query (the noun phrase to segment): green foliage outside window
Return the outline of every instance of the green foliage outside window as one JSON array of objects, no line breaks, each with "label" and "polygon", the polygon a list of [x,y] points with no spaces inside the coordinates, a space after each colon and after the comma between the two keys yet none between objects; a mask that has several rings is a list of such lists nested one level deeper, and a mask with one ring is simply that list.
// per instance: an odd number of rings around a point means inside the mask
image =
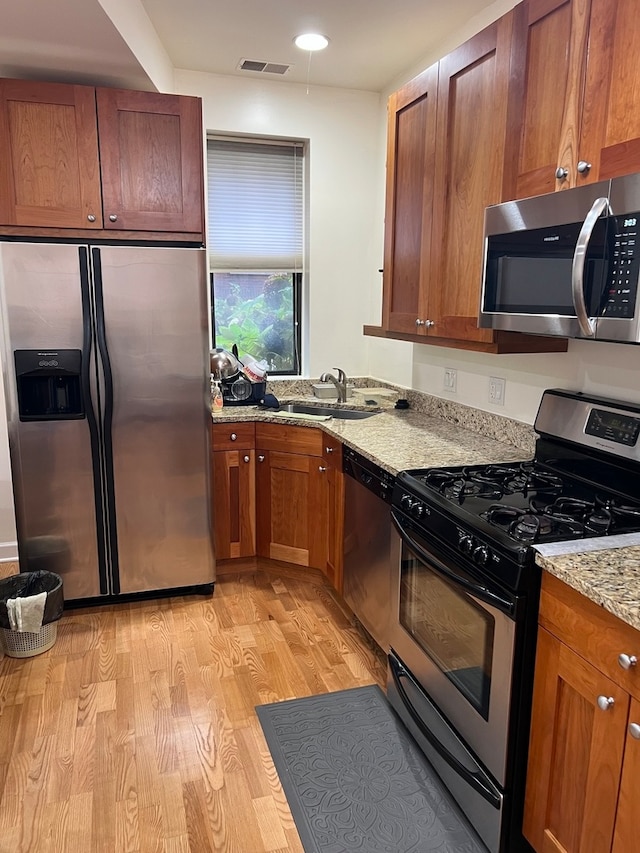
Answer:
[{"label": "green foliage outside window", "polygon": [[269,372],[296,372],[296,341],[294,299],[294,275],[290,273],[256,274],[224,273],[213,273],[214,342],[216,346],[231,350],[233,343],[237,345],[240,358],[249,355],[259,361],[263,359],[267,361]]}]

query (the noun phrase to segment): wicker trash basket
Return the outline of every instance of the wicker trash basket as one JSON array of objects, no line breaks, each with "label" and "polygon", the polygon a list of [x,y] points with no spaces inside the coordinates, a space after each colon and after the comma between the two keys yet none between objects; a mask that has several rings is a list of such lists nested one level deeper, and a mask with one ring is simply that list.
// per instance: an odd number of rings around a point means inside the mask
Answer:
[{"label": "wicker trash basket", "polygon": [[[23,658],[35,656],[48,650],[54,645],[57,635],[57,622],[61,617],[64,603],[62,577],[52,572],[42,571],[20,573],[0,580],[0,644],[4,652],[10,657]],[[47,597],[43,614],[42,628],[37,632],[19,632],[11,629],[6,604],[9,598],[32,596],[46,591]]]}]

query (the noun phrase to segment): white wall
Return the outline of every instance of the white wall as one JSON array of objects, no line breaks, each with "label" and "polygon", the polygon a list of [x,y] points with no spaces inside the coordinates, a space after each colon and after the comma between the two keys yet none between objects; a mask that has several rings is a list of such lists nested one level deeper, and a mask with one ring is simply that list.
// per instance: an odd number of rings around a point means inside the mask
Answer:
[{"label": "white wall", "polygon": [[244,79],[177,70],[175,76],[178,93],[202,96],[204,127],[209,132],[229,133],[304,139],[309,141],[309,239],[307,261],[308,302],[308,334],[303,374],[316,378],[323,371],[339,366],[350,375],[364,375],[368,369],[367,345],[361,334],[367,311],[368,292],[381,289],[382,226],[379,220],[380,178],[379,123],[380,99],[377,94],[320,87],[275,82],[254,77]]}]

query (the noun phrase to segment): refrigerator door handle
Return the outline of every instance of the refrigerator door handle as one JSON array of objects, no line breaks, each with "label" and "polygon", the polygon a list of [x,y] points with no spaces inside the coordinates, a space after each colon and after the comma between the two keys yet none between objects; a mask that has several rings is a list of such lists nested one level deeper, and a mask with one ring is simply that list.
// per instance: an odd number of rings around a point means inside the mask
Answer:
[{"label": "refrigerator door handle", "polygon": [[[79,260],[83,332],[81,371],[81,385],[89,431],[92,456],[96,526],[98,532],[103,529],[104,509],[100,455],[99,429],[91,386],[91,357],[93,342],[90,276],[87,246],[79,246]],[[106,543],[103,536],[97,536],[99,586],[101,594],[108,594]]]},{"label": "refrigerator door handle", "polygon": [[95,322],[97,346],[97,356],[101,365],[104,382],[104,395],[102,440],[104,453],[106,511],[108,519],[107,529],[108,533],[109,562],[111,569],[111,586],[110,593],[116,595],[120,593],[120,584],[118,566],[118,548],[116,522],[115,492],[113,487],[114,475],[112,429],[114,397],[113,392],[113,377],[107,344],[104,316],[103,283],[100,249],[91,247],[95,305]]}]

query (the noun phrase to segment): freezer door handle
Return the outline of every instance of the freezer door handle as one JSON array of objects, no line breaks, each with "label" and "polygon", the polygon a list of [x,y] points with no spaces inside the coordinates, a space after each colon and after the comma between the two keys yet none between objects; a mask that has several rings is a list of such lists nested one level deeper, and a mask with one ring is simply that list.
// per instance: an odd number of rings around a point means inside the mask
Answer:
[{"label": "freezer door handle", "polygon": [[[90,369],[93,340],[91,316],[91,281],[87,246],[80,246],[79,251],[79,260],[83,326],[83,336],[81,366],[81,385],[85,409],[89,430],[93,464],[94,495],[97,530],[101,531],[104,517],[103,493],[100,487],[101,479],[99,432],[91,385],[91,373]],[[108,594],[106,545],[103,536],[97,535],[99,585],[101,594]]]},{"label": "freezer door handle", "polygon": [[120,586],[118,563],[118,552],[115,505],[112,430],[114,399],[113,390],[113,376],[107,343],[104,316],[103,281],[100,249],[92,246],[92,262],[95,303],[96,337],[97,341],[97,356],[101,364],[104,379],[103,438],[105,476],[106,509],[108,521],[109,540],[107,544],[110,554],[111,594],[120,594]]}]

